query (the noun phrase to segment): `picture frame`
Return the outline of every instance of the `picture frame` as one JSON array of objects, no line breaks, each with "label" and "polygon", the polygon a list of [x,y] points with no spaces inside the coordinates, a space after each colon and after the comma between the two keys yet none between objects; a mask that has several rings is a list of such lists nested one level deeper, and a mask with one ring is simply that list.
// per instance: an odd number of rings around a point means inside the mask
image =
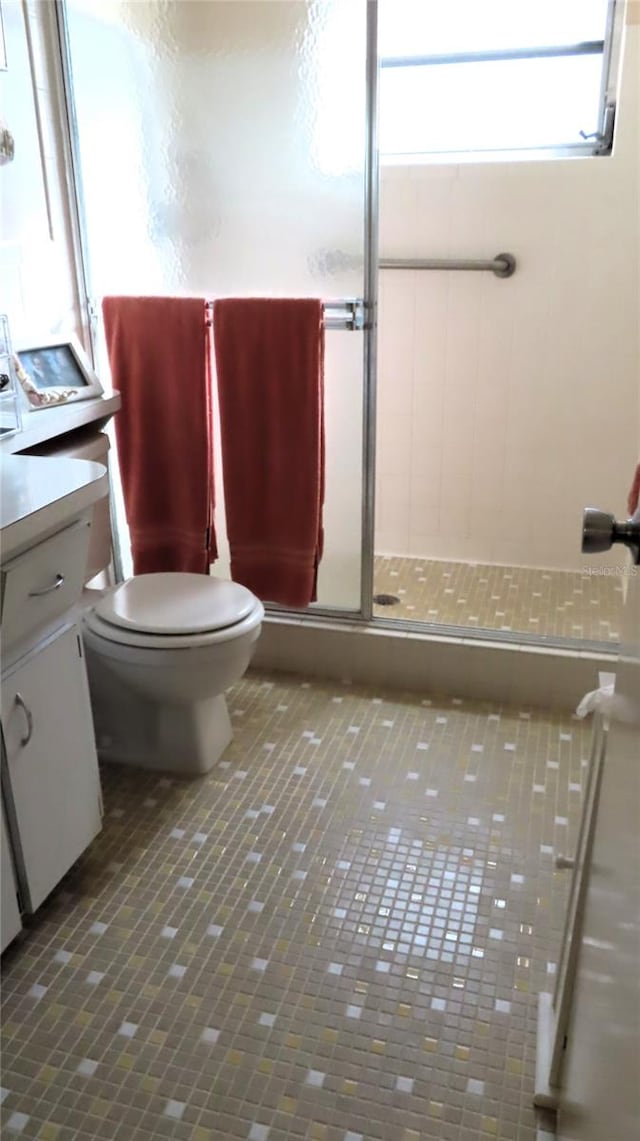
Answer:
[{"label": "picture frame", "polygon": [[72,334],[53,338],[49,337],[19,345],[14,356],[14,364],[17,380],[29,411],[37,411],[103,395],[104,389],[78,339]]}]

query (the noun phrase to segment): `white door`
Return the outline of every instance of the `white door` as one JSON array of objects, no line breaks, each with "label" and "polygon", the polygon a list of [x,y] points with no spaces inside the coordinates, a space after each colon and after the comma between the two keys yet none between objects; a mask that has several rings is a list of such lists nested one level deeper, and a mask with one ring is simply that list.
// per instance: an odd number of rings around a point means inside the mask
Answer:
[{"label": "white door", "polygon": [[7,945],[14,939],[22,927],[17,899],[15,879],[11,855],[8,843],[3,806],[0,804],[0,860],[1,894],[0,950],[4,950]]},{"label": "white door", "polygon": [[2,679],[2,724],[8,764],[8,794],[12,803],[11,817],[17,825],[26,890],[28,894],[27,910],[36,909],[101,829],[101,795],[87,681],[80,637],[76,627],[69,627],[42,648],[35,649]]},{"label": "white door", "polygon": [[640,1136],[640,566],[635,566],[618,547],[628,586],[620,658],[616,674],[616,698],[608,733],[581,936],[558,1110],[558,1141],[629,1141]]}]

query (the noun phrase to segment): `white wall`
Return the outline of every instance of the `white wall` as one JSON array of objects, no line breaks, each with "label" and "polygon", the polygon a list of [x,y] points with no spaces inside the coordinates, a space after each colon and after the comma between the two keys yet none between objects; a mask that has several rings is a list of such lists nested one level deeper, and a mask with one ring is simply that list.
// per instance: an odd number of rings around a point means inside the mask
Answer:
[{"label": "white wall", "polygon": [[84,333],[74,267],[74,236],[69,204],[62,129],[58,113],[59,95],[53,31],[54,5],[46,0],[2,0],[8,69],[0,74],[0,114],[15,138],[15,161],[0,168],[0,312],[8,314],[13,342],[34,340],[47,333],[74,333],[82,338]]},{"label": "white wall", "polygon": [[[376,552],[574,569],[584,563],[579,551],[582,506],[591,503],[623,515],[628,486],[637,459],[640,357],[639,341],[638,76],[640,69],[640,26],[627,26],[615,151],[612,157],[525,162],[382,167],[380,257],[488,257],[510,250],[518,260],[516,275],[503,281],[490,274],[381,271]],[[611,562],[620,563],[619,549],[611,553]]]}]

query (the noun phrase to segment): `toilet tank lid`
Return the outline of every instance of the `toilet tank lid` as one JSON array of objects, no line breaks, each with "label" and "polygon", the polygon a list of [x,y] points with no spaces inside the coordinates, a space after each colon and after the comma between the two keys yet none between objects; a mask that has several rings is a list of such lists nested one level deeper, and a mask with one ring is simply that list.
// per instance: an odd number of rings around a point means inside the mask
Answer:
[{"label": "toilet tank lid", "polygon": [[126,581],[107,593],[95,608],[96,614],[106,622],[118,627],[150,634],[173,635],[201,633],[223,629],[240,622],[249,615],[256,605],[256,598],[248,589],[239,584],[202,575],[179,572],[165,572],[153,574],[142,574]]}]

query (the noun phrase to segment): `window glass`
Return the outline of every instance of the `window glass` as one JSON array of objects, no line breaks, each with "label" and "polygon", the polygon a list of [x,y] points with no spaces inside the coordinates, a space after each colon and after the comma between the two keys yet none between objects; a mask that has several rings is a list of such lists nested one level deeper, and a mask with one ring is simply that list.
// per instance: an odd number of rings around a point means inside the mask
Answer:
[{"label": "window glass", "polygon": [[[603,51],[549,56],[535,55],[535,49],[564,48],[605,39],[610,0],[515,0],[380,0],[379,53],[382,62],[380,84],[380,152],[388,156],[556,148],[585,145],[581,133],[592,134],[601,129]],[[533,51],[534,55],[517,59],[458,61],[448,58],[483,52],[509,52]],[[447,62],[411,63],[419,56],[447,56]],[[394,66],[384,66],[392,58]]]},{"label": "window glass", "polygon": [[379,51],[381,56],[459,53],[463,52],[549,46],[604,39],[608,0],[473,0],[379,0]]},{"label": "window glass", "polygon": [[383,71],[381,83],[379,138],[382,155],[557,147],[581,142],[579,131],[596,131],[598,122],[601,58],[598,54],[567,57],[399,68]]}]

